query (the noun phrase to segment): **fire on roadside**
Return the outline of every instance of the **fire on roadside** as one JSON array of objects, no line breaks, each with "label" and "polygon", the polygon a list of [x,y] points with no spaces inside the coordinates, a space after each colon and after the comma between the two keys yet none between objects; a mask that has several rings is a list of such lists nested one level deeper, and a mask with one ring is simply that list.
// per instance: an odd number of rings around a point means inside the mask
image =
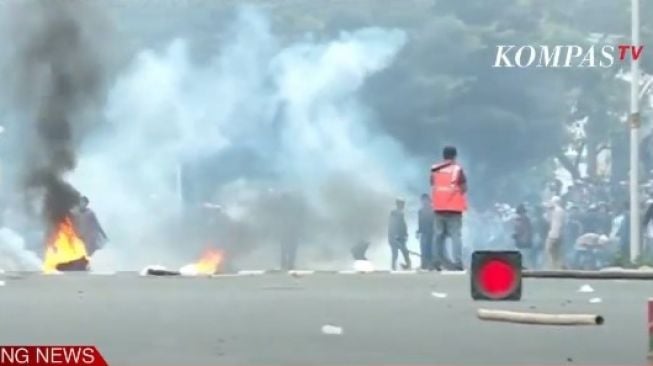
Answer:
[{"label": "fire on roadside", "polygon": [[220,250],[209,248],[204,251],[197,262],[182,267],[180,271],[182,275],[189,275],[193,276],[200,275],[211,275],[217,273],[224,258],[224,253]]},{"label": "fire on roadside", "polygon": [[46,243],[46,248],[43,266],[43,272],[47,274],[59,273],[59,271],[82,270],[87,270],[88,266],[88,257],[85,245],[76,232],[74,226],[70,217],[65,217],[57,226],[56,230]]}]

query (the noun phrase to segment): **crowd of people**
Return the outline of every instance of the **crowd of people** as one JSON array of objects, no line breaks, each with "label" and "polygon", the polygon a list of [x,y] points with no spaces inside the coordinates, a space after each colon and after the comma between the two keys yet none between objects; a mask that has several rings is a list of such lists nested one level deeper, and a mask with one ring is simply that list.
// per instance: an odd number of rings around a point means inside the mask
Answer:
[{"label": "crowd of people", "polygon": [[[459,269],[474,250],[519,250],[522,254],[522,264],[527,269],[598,269],[614,266],[628,267],[645,263],[653,252],[653,195],[652,184],[648,184],[645,196],[650,198],[642,204],[642,249],[636,263],[632,262],[630,252],[630,208],[625,185],[616,186],[607,181],[578,180],[566,186],[559,180],[555,179],[548,183],[542,193],[528,202],[513,205],[497,204],[490,211],[467,210],[466,195],[467,190],[465,176],[460,165],[455,162],[456,152],[455,147],[444,147],[443,162],[433,166],[431,172],[431,194],[422,194],[421,200],[422,205],[418,212],[416,236],[420,244],[421,268],[425,270]],[[399,253],[404,257],[404,268],[411,267],[410,251],[407,247],[408,231],[404,217],[405,200],[398,199],[389,219],[388,236],[392,256],[391,267],[396,270]],[[444,245],[446,240],[450,240],[451,246]],[[461,225],[464,212],[465,226]]]},{"label": "crowd of people", "polygon": [[[626,193],[615,189],[606,182],[590,183],[583,181],[578,181],[564,189],[561,181],[555,180],[546,185],[539,201],[518,204],[514,206],[503,204],[496,205],[494,212],[488,212],[469,218],[482,223],[480,232],[469,231],[476,249],[497,249],[517,249],[522,251],[524,267],[538,269],[597,269],[614,266],[631,266],[630,255],[630,209]],[[653,241],[653,200],[648,200],[642,207],[643,216],[642,223],[642,253],[644,258],[650,254]]]}]

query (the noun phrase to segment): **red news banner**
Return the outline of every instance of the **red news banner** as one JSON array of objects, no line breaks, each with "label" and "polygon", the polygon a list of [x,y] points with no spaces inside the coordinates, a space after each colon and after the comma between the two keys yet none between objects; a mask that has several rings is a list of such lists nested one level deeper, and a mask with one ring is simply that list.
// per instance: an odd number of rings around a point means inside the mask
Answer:
[{"label": "red news banner", "polygon": [[4,346],[0,345],[0,366],[100,366],[108,366],[105,360],[98,350],[95,346]]}]

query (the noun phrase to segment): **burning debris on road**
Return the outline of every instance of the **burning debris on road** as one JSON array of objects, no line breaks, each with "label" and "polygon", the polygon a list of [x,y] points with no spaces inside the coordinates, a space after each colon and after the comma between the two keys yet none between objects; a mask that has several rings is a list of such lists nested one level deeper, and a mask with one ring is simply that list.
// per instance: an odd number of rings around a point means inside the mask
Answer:
[{"label": "burning debris on road", "polygon": [[58,271],[83,271],[88,270],[89,260],[84,242],[80,238],[77,234],[70,217],[65,217],[58,226],[52,238],[46,244],[46,249],[43,266],[44,273],[55,273]]},{"label": "burning debris on road", "polygon": [[208,276],[216,274],[220,272],[222,268],[220,268],[224,261],[224,253],[220,250],[209,248],[204,251],[197,262],[185,265],[177,271],[173,270],[168,270],[165,266],[156,265],[148,266],[141,271],[141,275],[148,276]]}]

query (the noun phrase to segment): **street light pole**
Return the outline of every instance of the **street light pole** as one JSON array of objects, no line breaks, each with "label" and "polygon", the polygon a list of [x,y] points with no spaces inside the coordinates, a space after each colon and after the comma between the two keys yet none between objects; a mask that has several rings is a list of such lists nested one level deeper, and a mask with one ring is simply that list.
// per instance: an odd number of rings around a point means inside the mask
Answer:
[{"label": "street light pole", "polygon": [[[638,60],[631,58],[631,82],[630,125],[631,131],[630,142],[630,259],[632,263],[639,257],[640,251],[640,229],[641,225],[640,212],[639,181],[639,131],[640,127],[639,104],[639,65]],[[631,18],[632,32],[632,44],[636,47],[640,46],[639,27],[639,0],[632,0]]]}]

